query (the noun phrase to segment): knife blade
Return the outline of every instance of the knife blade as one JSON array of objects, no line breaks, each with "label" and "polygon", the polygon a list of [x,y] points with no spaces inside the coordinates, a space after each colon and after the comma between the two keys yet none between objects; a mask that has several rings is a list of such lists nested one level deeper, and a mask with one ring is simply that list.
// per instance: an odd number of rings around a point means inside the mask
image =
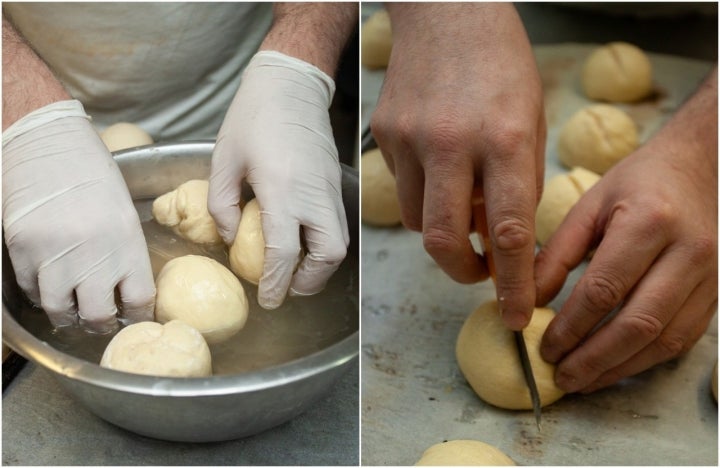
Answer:
[{"label": "knife blade", "polygon": [[[473,221],[475,229],[478,234],[491,278],[496,286],[496,272],[493,258],[491,238],[490,240],[483,194],[481,188],[475,188],[473,192],[471,201],[473,212]],[[522,330],[512,332],[513,333],[524,376],[530,395],[537,426],[539,431],[541,430],[541,404],[539,395]]]}]

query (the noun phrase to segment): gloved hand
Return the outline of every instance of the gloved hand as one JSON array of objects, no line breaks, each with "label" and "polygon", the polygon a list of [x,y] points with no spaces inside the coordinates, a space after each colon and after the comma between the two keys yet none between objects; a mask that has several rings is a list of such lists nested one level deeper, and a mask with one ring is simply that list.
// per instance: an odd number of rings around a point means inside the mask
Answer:
[{"label": "gloved hand", "polygon": [[[281,305],[289,287],[290,295],[311,295],[320,291],[345,257],[349,238],[346,218],[341,195],[341,169],[329,119],[328,111],[334,92],[334,81],[319,69],[303,61],[272,51],[261,51],[255,55],[245,70],[240,88],[230,106],[219,134],[213,156],[209,186],[208,207],[217,224],[220,235],[229,245],[234,240],[240,218],[241,181],[245,178],[252,187],[261,208],[263,231],[266,243],[264,271],[259,283],[258,300],[262,307],[272,309]],[[301,247],[300,235],[304,238],[307,252],[297,271],[293,273]]]},{"label": "gloved hand", "polygon": [[108,332],[116,326],[117,309],[114,296],[115,288],[119,288],[123,316],[130,321],[153,320],[155,289],[148,252],[138,215],[134,208],[126,185],[116,164],[93,128],[79,101],[60,101],[37,110],[20,119],[3,133],[3,219],[5,238],[18,283],[32,301],[44,309],[54,326],[59,327],[77,323],[93,331]]}]

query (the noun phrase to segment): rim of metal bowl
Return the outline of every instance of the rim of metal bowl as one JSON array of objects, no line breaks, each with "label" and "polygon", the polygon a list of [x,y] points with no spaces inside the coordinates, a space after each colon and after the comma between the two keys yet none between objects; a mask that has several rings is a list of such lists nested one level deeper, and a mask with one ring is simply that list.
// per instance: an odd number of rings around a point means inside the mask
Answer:
[{"label": "rim of metal bowl", "polygon": [[[324,349],[298,359],[282,364],[239,374],[213,376],[202,378],[183,378],[148,376],[117,371],[101,367],[97,364],[64,353],[38,339],[20,325],[7,309],[3,297],[2,312],[2,338],[5,343],[25,357],[57,374],[75,380],[100,387],[133,393],[155,396],[190,397],[248,393],[290,384],[339,367],[358,356],[359,330]],[[214,142],[195,141],[176,144],[164,144],[154,145],[153,152],[160,154],[179,146],[190,152],[203,152],[214,146]],[[122,156],[135,153],[140,147],[115,153]]]}]

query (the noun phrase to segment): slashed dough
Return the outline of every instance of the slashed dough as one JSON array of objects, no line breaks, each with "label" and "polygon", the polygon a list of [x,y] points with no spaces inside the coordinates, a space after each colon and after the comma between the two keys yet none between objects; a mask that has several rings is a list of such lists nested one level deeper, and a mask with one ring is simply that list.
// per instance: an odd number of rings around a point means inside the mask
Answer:
[{"label": "slashed dough", "polygon": [[597,174],[582,168],[577,167],[566,173],[557,175],[549,180],[545,185],[542,196],[537,208],[535,229],[537,242],[541,245],[545,244],[560,225],[571,209],[586,191],[590,189],[601,177]]},{"label": "slashed dough", "polygon": [[163,225],[172,227],[175,233],[193,242],[203,244],[216,244],[222,242],[215,223],[207,208],[208,191],[209,185],[208,180],[189,180],[179,186],[174,190],[155,199],[152,206],[152,213],[157,222]]},{"label": "slashed dough", "polygon": [[423,454],[421,458],[415,465],[418,466],[504,466],[515,465],[514,461],[500,450],[494,446],[480,441],[472,440],[453,440],[436,444],[428,448]]},{"label": "slashed dough", "polygon": [[619,161],[634,151],[639,145],[638,127],[629,115],[617,107],[606,104],[595,104],[579,110],[564,124],[560,131],[558,143],[558,152],[561,163],[567,167],[582,167],[599,174],[603,174]]},{"label": "slashed dough", "polygon": [[140,322],[125,327],[115,335],[104,351],[100,365],[107,368],[132,373],[157,376],[178,377],[204,377],[212,374],[211,355],[208,346],[200,333],[194,328],[180,320],[173,320],[163,324],[152,322]]},{"label": "slashed dough", "polygon": [[637,101],[646,97],[651,94],[653,88],[652,81],[652,65],[647,55],[638,47],[625,42],[611,42],[593,51],[585,61],[582,71],[582,85],[586,95],[591,99],[625,103]]},{"label": "slashed dough", "polygon": [[387,166],[379,149],[374,149],[364,153],[361,159],[361,182],[362,186],[361,199],[361,216],[364,223],[379,226],[393,226],[401,223],[401,214],[395,179]]},{"label": "slashed dough", "polygon": [[[498,407],[508,409],[532,409],[531,398],[526,384],[512,331],[504,326],[496,300],[482,305],[467,318],[460,331],[456,345],[456,355],[460,369],[475,393],[484,401]],[[540,344],[542,336],[555,313],[549,308],[535,308],[531,321],[523,331],[542,406],[550,405],[565,394],[554,382],[555,366],[543,360],[540,354]]]},{"label": "slashed dough", "polygon": [[374,13],[363,23],[361,33],[361,62],[364,67],[371,69],[387,68],[392,47],[392,35],[390,18],[388,13],[384,8]]},{"label": "slashed dough", "polygon": [[134,124],[125,122],[119,122],[108,127],[99,135],[110,152],[114,152],[126,149],[153,144],[153,139],[148,133],[138,126]]},{"label": "slashed dough", "polygon": [[232,272],[218,262],[208,257],[193,255],[187,255],[170,260],[160,272],[156,281],[157,291],[155,317],[158,322],[165,323],[174,320],[182,320],[198,330],[209,344],[215,344],[226,340],[242,329],[246,321],[249,307],[247,297],[239,280]]}]

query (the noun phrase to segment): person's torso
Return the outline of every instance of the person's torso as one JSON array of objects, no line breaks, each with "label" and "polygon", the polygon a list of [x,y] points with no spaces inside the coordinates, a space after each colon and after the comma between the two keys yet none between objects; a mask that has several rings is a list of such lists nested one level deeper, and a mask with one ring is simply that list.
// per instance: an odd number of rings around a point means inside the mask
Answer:
[{"label": "person's torso", "polygon": [[171,2],[143,3],[127,2],[79,3],[5,3],[3,8],[17,28],[68,89],[73,97],[81,101],[99,129],[119,121],[134,122],[149,131],[156,140],[168,140],[198,138],[214,138],[239,83],[241,72],[261,43],[271,23],[271,4],[226,2],[220,3],[190,2],[179,3]]}]

